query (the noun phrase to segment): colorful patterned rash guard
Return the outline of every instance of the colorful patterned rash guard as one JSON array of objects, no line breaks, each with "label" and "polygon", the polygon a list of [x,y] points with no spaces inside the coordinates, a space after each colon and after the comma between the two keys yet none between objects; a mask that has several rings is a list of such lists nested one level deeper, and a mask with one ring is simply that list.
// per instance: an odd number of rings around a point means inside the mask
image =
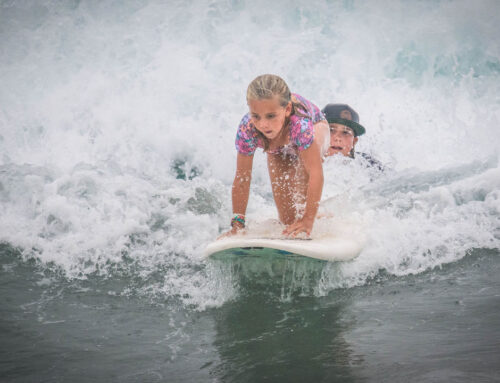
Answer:
[{"label": "colorful patterned rash guard", "polygon": [[[289,144],[268,152],[269,154],[297,155],[299,151],[305,150],[312,144],[314,137],[314,130],[313,125],[318,122],[324,120],[326,121],[324,116],[318,107],[298,94],[292,94],[302,107],[298,112],[306,116],[304,117],[295,114],[290,117],[289,130],[290,128],[290,140]],[[257,148],[264,148],[264,141],[259,136],[257,130],[251,120],[250,113],[247,113],[242,119],[238,127],[235,144],[238,153],[250,156],[254,154]]]}]

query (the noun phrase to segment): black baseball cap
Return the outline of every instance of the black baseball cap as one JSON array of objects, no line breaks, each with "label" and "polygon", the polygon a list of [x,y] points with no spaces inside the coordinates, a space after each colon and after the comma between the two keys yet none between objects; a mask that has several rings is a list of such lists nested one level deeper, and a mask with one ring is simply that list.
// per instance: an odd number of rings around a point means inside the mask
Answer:
[{"label": "black baseball cap", "polygon": [[349,105],[345,104],[328,104],[323,108],[322,112],[325,116],[329,124],[330,123],[336,123],[344,125],[350,128],[354,131],[355,136],[363,135],[366,131],[364,127],[359,124],[359,116]]}]

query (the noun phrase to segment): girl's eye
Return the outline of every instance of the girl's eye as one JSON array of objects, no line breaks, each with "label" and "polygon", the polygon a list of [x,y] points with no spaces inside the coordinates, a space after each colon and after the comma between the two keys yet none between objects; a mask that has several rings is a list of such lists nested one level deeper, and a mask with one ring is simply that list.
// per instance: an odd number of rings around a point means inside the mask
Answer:
[{"label": "girl's eye", "polygon": [[345,136],[351,136],[352,135],[351,132],[347,131],[343,131],[342,134]]},{"label": "girl's eye", "polygon": [[252,118],[255,120],[259,120],[260,119],[258,115],[252,115]]},{"label": "girl's eye", "polygon": [[271,119],[275,117],[277,115],[273,114],[268,114],[266,117],[269,119]]}]

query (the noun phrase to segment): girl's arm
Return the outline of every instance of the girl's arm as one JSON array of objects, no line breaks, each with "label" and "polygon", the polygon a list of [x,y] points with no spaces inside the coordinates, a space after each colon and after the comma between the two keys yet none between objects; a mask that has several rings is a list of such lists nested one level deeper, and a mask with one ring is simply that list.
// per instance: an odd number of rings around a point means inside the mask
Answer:
[{"label": "girl's arm", "polygon": [[303,218],[290,225],[284,230],[283,234],[294,237],[299,233],[304,232],[309,236],[311,233],[321,198],[324,179],[323,172],[322,163],[319,144],[315,138],[309,148],[299,152],[301,160],[308,175],[308,183],[306,199],[306,205]]},{"label": "girl's arm", "polygon": [[[253,161],[253,155],[245,155],[238,153],[237,156],[237,167],[232,189],[232,200],[233,214],[238,214],[245,215],[248,203],[251,180]],[[229,231],[222,236],[237,234],[235,233],[244,228],[244,226],[238,222],[235,222]]]},{"label": "girl's arm", "polygon": [[253,159],[253,155],[250,156],[237,153],[237,167],[232,189],[232,200],[233,214],[240,214],[245,215],[248,202],[252,171]]}]

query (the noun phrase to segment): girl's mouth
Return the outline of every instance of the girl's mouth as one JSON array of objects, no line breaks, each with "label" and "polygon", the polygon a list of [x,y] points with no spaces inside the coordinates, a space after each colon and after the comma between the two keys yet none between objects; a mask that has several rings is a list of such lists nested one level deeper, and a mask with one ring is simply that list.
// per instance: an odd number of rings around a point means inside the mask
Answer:
[{"label": "girl's mouth", "polygon": [[343,147],[337,146],[333,146],[329,147],[332,148],[334,150],[339,150],[339,151],[343,150]]}]

